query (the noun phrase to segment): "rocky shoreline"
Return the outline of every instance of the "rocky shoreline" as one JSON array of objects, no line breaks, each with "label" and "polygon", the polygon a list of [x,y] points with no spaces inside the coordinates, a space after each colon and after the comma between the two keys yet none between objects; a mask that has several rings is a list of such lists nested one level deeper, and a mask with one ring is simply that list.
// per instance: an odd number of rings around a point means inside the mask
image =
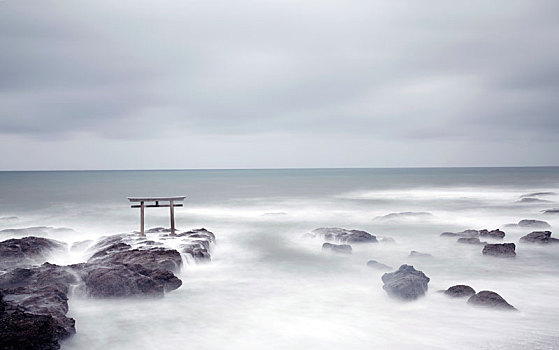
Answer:
[{"label": "rocky shoreline", "polygon": [[172,237],[164,227],[148,230],[151,240],[136,233],[112,235],[102,238],[87,249],[89,257],[85,262],[64,266],[55,265],[47,261],[52,254],[63,254],[69,250],[66,244],[50,239],[32,236],[6,240],[0,243],[0,349],[60,349],[60,342],[76,333],[75,320],[66,316],[68,309],[68,297],[71,290],[92,298],[159,297],[180,287],[183,282],[174,274],[179,272],[183,265],[181,253],[187,255],[196,263],[211,261],[210,248],[215,242],[215,234],[205,229],[198,229],[179,233]]}]

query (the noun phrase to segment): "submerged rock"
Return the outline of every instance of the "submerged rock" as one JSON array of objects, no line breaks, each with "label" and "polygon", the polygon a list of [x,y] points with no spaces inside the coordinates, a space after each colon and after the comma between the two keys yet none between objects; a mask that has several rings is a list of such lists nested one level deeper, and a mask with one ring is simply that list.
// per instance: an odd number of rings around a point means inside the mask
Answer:
[{"label": "submerged rock", "polygon": [[433,216],[431,213],[427,212],[399,212],[397,213],[390,213],[386,215],[376,217],[375,220],[390,220],[403,218],[401,219],[406,219],[415,218],[413,219],[422,218],[428,218]]},{"label": "submerged rock", "polygon": [[520,200],[519,203],[548,203],[551,201],[547,200],[539,199],[540,198],[525,197]]},{"label": "submerged rock", "polygon": [[322,250],[328,250],[333,252],[346,254],[350,254],[352,253],[352,249],[351,245],[343,244],[334,244],[326,242],[322,246]]},{"label": "submerged rock", "polygon": [[215,244],[215,235],[211,232],[204,228],[192,230],[178,234],[177,236],[181,238],[184,243],[180,245],[181,252],[191,255],[194,260],[199,263],[202,262],[207,262],[211,261],[210,248],[211,244]]},{"label": "submerged rock", "polygon": [[544,214],[559,214],[559,208],[555,208],[551,209],[548,209],[543,211]]},{"label": "submerged rock", "polygon": [[505,243],[501,244],[486,244],[481,252],[485,255],[488,255],[498,257],[516,257],[515,247],[516,247],[514,243]]},{"label": "submerged rock", "polygon": [[411,251],[408,257],[432,257],[432,255],[427,253],[424,253],[416,251]]},{"label": "submerged rock", "polygon": [[319,228],[312,231],[312,233],[315,237],[318,236],[328,240],[351,244],[354,243],[378,243],[376,236],[372,235],[366,231],[356,230],[349,230],[341,228]]},{"label": "submerged rock", "polygon": [[54,240],[38,237],[31,236],[17,239],[10,239],[0,242],[0,270],[22,265],[35,265],[44,263],[52,253],[57,251],[64,252],[67,250],[66,244]]},{"label": "submerged rock", "polygon": [[548,191],[546,192],[538,192],[526,194],[519,196],[522,198],[531,197],[548,196],[553,196],[558,194],[556,192],[552,192]]},{"label": "submerged rock", "polygon": [[462,237],[457,240],[458,243],[469,244],[479,245],[482,244],[487,244],[487,242],[481,242],[479,238],[475,237],[469,238]]},{"label": "submerged rock", "polygon": [[481,291],[468,299],[468,303],[473,305],[487,307],[504,310],[517,310],[498,294],[494,292],[490,291]]},{"label": "submerged rock", "polygon": [[382,276],[382,280],[384,283],[383,289],[391,296],[404,300],[414,300],[424,295],[428,288],[428,284],[430,280],[423,272],[417,270],[412,266],[403,264],[397,271],[390,273],[386,273]]},{"label": "submerged rock", "polygon": [[525,219],[520,221],[516,224],[508,224],[505,226],[510,227],[533,228],[550,228],[551,226],[545,221],[529,219]]},{"label": "submerged rock", "polygon": [[445,232],[441,233],[440,237],[464,237],[466,238],[479,237],[480,233],[480,231],[472,229],[468,229],[461,232],[454,233],[452,232]]},{"label": "submerged rock", "polygon": [[452,297],[469,297],[475,294],[475,290],[471,287],[467,285],[456,285],[449,288],[445,291],[444,292],[445,295]]},{"label": "submerged rock", "polygon": [[520,238],[520,242],[527,243],[549,244],[552,243],[559,243],[559,239],[551,237],[552,232],[550,231],[534,231]]},{"label": "submerged rock", "polygon": [[370,260],[366,263],[368,267],[380,270],[392,270],[393,268],[389,266],[379,262],[375,260]]}]

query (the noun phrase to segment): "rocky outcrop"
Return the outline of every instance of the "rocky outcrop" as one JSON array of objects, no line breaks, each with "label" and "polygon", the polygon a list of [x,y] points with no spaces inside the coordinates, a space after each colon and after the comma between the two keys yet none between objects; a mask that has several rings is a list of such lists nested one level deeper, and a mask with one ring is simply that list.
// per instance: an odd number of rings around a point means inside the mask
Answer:
[{"label": "rocky outcrop", "polygon": [[551,226],[545,221],[530,219],[525,219],[520,221],[516,224],[508,224],[505,226],[509,227],[528,228],[550,228]]},{"label": "rocky outcrop", "polygon": [[215,244],[215,235],[211,232],[205,229],[206,228],[202,228],[181,233],[177,235],[184,243],[180,245],[181,252],[188,254],[198,263],[211,261],[210,248],[211,244]]},{"label": "rocky outcrop", "polygon": [[481,242],[479,238],[475,237],[468,238],[462,237],[457,240],[458,243],[469,244],[478,245],[483,244],[487,244],[487,242]]},{"label": "rocky outcrop", "polygon": [[501,244],[486,244],[481,252],[485,255],[488,255],[498,257],[516,257],[515,247],[516,247],[514,243],[505,243]]},{"label": "rocky outcrop", "polygon": [[375,260],[369,260],[366,265],[371,268],[379,270],[393,270],[393,268],[389,266],[379,262]]},{"label": "rocky outcrop", "polygon": [[495,239],[503,239],[505,236],[505,232],[502,231],[498,229],[493,230],[489,231],[485,229],[481,230],[479,232],[480,237],[485,237]]},{"label": "rocky outcrop", "polygon": [[497,293],[490,291],[481,291],[468,299],[468,304],[479,306],[493,308],[503,310],[516,310],[516,308],[511,305]]},{"label": "rocky outcrop", "polygon": [[334,253],[350,254],[352,253],[352,249],[351,245],[343,244],[334,244],[326,242],[322,246],[322,250],[336,252]]},{"label": "rocky outcrop", "polygon": [[471,287],[467,285],[456,285],[449,288],[445,291],[444,292],[445,295],[456,298],[461,297],[468,297],[472,296],[476,294],[474,289]]},{"label": "rocky outcrop", "polygon": [[[75,333],[75,321],[71,318],[65,317],[68,310],[67,296],[70,286],[79,282],[76,274],[69,268],[46,263],[40,266],[15,268],[0,276],[0,289],[3,295],[2,302],[6,310],[2,317],[2,327],[0,331],[0,345],[4,340],[9,344],[19,344],[13,348],[51,349],[59,349],[59,342]],[[22,339],[26,334],[35,338],[33,339]]]},{"label": "rocky outcrop", "polygon": [[378,243],[376,236],[372,235],[366,231],[356,230],[349,230],[341,228],[319,228],[312,231],[311,235],[315,237],[321,237],[328,241],[334,241],[342,243],[346,243],[350,244],[357,243]]},{"label": "rocky outcrop", "polygon": [[559,239],[551,237],[552,232],[550,231],[534,231],[520,238],[520,242],[525,243],[533,243],[544,244],[559,243]]},{"label": "rocky outcrop", "polygon": [[428,288],[428,284],[430,280],[422,271],[415,270],[413,266],[403,264],[396,272],[382,274],[382,280],[384,283],[383,289],[391,296],[400,299],[409,301],[410,300],[414,300],[424,295]]},{"label": "rocky outcrop", "polygon": [[0,270],[3,270],[17,266],[28,264],[29,265],[36,265],[45,262],[52,253],[57,251],[62,252],[68,250],[64,243],[53,240],[40,237],[31,237],[33,236],[16,239],[10,239],[0,242]]}]

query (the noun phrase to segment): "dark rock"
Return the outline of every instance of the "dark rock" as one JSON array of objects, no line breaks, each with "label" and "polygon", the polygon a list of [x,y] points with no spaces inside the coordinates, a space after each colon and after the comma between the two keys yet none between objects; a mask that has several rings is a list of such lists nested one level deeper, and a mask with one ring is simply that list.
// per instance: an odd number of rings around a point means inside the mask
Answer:
[{"label": "dark rock", "polygon": [[18,239],[11,239],[0,242],[0,269],[5,269],[21,265],[30,264],[40,264],[46,261],[51,253],[58,251],[65,252],[67,247],[64,243],[49,239],[31,236]]},{"label": "dark rock", "polygon": [[508,303],[498,294],[494,292],[490,291],[481,291],[468,299],[468,303],[474,305],[494,308],[504,310],[517,310],[513,306]]},{"label": "dark rock", "polygon": [[542,244],[559,243],[559,239],[553,238],[551,236],[551,231],[534,231],[520,238],[520,242],[527,243],[537,243]]},{"label": "dark rock", "polygon": [[489,231],[484,229],[479,231],[480,235],[480,237],[488,237],[494,239],[501,239],[505,237],[505,232],[502,231],[498,229],[493,230]]},{"label": "dark rock", "polygon": [[444,237],[455,237],[459,236],[459,234],[451,232],[444,232],[439,236]]},{"label": "dark rock", "polygon": [[548,209],[543,211],[544,214],[559,214],[559,210],[558,208],[554,208],[552,209]]},{"label": "dark rock", "polygon": [[430,280],[423,272],[414,269],[414,267],[409,265],[402,265],[397,271],[383,274],[382,279],[384,283],[383,289],[391,296],[404,300],[414,300],[424,295],[428,288],[428,284]]},{"label": "dark rock", "polygon": [[24,310],[24,309],[4,300],[4,295],[0,291],[0,348],[8,350],[25,349],[54,350],[60,348],[60,341],[70,336],[76,332],[74,328],[69,329],[60,324],[53,316],[49,315],[35,314]]},{"label": "dark rock", "polygon": [[501,244],[486,244],[481,252],[485,255],[500,257],[516,257],[515,247],[515,243],[505,243]]},{"label": "dark rock", "polygon": [[479,238],[475,237],[469,238],[462,237],[457,240],[458,243],[469,244],[479,245],[480,244],[487,244],[487,242],[481,242]]},{"label": "dark rock", "polygon": [[86,265],[81,272],[85,283],[86,292],[89,296],[96,297],[117,297],[140,296],[163,296],[164,292],[168,292],[178,288],[182,285],[182,281],[175,276],[172,272],[158,269],[150,269],[138,264],[122,264],[114,263],[103,265]]},{"label": "dark rock", "polygon": [[191,255],[193,259],[197,262],[206,262],[211,261],[211,256],[209,252],[208,253],[209,247],[206,245],[210,245],[208,241],[198,241],[187,244],[184,244],[180,246],[182,252]]},{"label": "dark rock", "polygon": [[476,294],[474,289],[472,287],[465,285],[456,285],[449,288],[445,291],[444,292],[445,295],[452,297],[469,297]]},{"label": "dark rock", "polygon": [[423,253],[416,251],[411,251],[408,257],[432,257],[432,255],[427,253]]},{"label": "dark rock", "polygon": [[138,264],[150,269],[158,269],[175,272],[180,270],[182,263],[182,259],[179,252],[173,249],[159,247],[143,249],[130,249],[129,245],[122,243],[117,243],[94,254],[87,262],[90,264],[100,265],[117,263],[118,264]]},{"label": "dark rock", "polygon": [[480,233],[478,230],[470,229],[460,232],[456,233],[450,232],[444,232],[439,236],[444,237],[464,237],[466,238],[479,237]]},{"label": "dark rock", "polygon": [[204,228],[199,228],[201,229],[195,229],[181,233],[177,234],[177,237],[195,238],[207,240],[213,243],[217,242],[214,233],[213,233]]},{"label": "dark rock", "polygon": [[349,230],[341,228],[320,228],[313,230],[313,234],[320,236],[327,240],[331,240],[336,241],[343,243],[377,243],[376,236],[372,235],[367,232],[358,230]]},{"label": "dark rock", "polygon": [[392,270],[393,268],[384,264],[381,263],[375,260],[370,260],[366,263],[368,267],[380,270]]},{"label": "dark rock", "polygon": [[346,254],[350,254],[352,253],[352,249],[351,245],[344,244],[336,245],[338,244],[327,243],[327,242],[322,245],[322,249],[325,250],[329,250],[333,252]]}]

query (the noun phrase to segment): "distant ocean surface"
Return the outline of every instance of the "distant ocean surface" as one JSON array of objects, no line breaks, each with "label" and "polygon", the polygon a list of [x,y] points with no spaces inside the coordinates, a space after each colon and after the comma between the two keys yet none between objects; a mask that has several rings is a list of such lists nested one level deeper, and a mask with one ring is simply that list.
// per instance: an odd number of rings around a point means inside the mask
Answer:
[{"label": "distant ocean surface", "polygon": [[[558,239],[559,215],[544,211],[559,207],[559,166],[516,168],[302,169],[264,170],[83,171],[0,172],[0,240],[18,236],[16,229],[43,226],[41,235],[71,243],[139,229],[139,210],[130,208],[128,196],[187,196],[183,208],[176,208],[176,226],[183,230],[204,227],[217,235],[211,264],[185,266],[180,274],[183,286],[158,300],[99,300],[71,297],[69,316],[76,319],[77,335],[63,343],[63,349],[384,349],[559,349],[559,247],[519,244],[520,237],[536,229],[505,226],[526,219],[544,220]],[[390,299],[382,288],[381,273],[366,266],[367,261],[373,259],[396,268],[407,263],[431,277],[427,296],[409,304]],[[321,250],[322,240],[303,238],[304,234],[322,226],[364,230],[379,237],[393,237],[395,244],[356,245],[351,256],[329,254]],[[481,254],[482,246],[461,245],[454,239],[440,237],[441,232],[499,228],[507,232],[503,242],[517,243],[516,259],[489,258]],[[479,309],[436,292],[456,284],[468,284],[477,290],[494,290],[520,311],[515,313]],[[146,210],[146,227],[169,226],[168,209],[150,208]],[[57,257],[55,263],[83,262],[86,252]],[[409,258],[410,250],[432,254],[430,258]]]}]

